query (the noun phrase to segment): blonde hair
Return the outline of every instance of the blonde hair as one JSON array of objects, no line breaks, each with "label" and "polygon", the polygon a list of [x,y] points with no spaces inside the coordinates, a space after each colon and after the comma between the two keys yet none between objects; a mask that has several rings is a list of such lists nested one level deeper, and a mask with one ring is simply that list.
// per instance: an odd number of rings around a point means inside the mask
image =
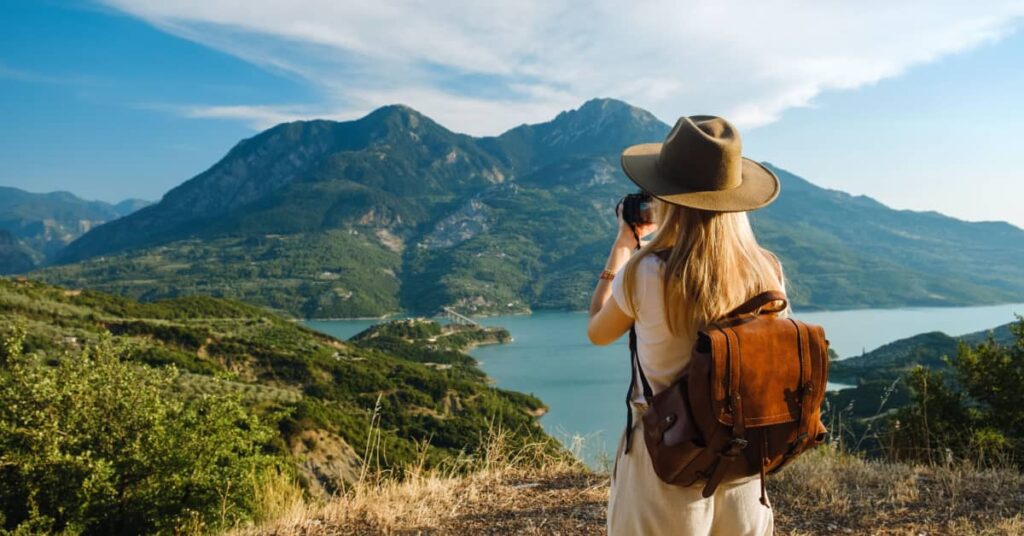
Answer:
[{"label": "blonde hair", "polygon": [[704,326],[720,319],[748,299],[759,293],[770,290],[782,290],[784,286],[781,270],[774,255],[759,246],[745,212],[726,213],[706,211],[662,202],[655,200],[656,221],[661,223],[652,240],[632,256],[625,267],[623,281],[627,305],[635,312],[636,308],[632,297],[637,267],[644,257],[669,249],[664,272],[664,315],[670,332],[676,335],[695,332]]}]

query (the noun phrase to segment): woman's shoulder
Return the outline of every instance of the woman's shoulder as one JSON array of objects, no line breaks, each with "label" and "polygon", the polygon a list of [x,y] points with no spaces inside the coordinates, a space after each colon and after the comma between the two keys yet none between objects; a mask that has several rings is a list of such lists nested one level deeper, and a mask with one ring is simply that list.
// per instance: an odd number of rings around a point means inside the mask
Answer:
[{"label": "woman's shoulder", "polygon": [[646,255],[637,262],[637,277],[641,279],[651,279],[657,281],[661,280],[665,270],[665,266],[668,256],[664,257],[656,252]]},{"label": "woman's shoulder", "polygon": [[667,262],[671,250],[663,250],[655,251],[641,259],[638,263],[638,268],[647,271],[656,271],[664,267]]}]

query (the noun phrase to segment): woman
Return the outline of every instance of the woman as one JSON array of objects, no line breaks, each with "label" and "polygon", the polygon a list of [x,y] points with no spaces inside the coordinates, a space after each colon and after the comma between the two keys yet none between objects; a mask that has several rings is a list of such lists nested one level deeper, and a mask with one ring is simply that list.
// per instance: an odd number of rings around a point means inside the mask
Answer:
[{"label": "woman", "polygon": [[[779,194],[779,180],[766,168],[741,156],[740,134],[724,119],[708,116],[681,117],[664,142],[626,148],[621,158],[624,171],[641,189],[655,197],[656,223],[633,228],[620,219],[619,233],[591,301],[588,335],[593,344],[611,344],[635,325],[639,363],[655,394],[678,378],[689,360],[698,329],[720,318],[752,296],[768,290],[783,290],[782,272],[774,255],[758,246],[745,212],[770,204]],[[631,387],[632,429],[624,431],[615,460],[608,509],[608,530],[610,535],[764,535],[773,533],[773,512],[759,501],[761,491],[756,476],[722,484],[710,498],[701,498],[701,483],[688,487],[665,484],[654,472],[643,441],[641,415],[645,400],[636,382]],[[653,232],[653,238],[641,247],[636,238]],[[631,449],[625,450],[627,434],[631,434]]]}]

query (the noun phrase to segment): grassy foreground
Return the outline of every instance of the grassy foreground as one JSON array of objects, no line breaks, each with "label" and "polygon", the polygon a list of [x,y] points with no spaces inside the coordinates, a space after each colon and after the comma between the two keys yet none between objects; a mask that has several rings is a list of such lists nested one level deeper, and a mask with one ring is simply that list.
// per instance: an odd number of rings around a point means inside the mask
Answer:
[{"label": "grassy foreground", "polygon": [[[601,534],[605,529],[605,509],[608,493],[608,476],[592,472],[568,458],[539,458],[528,450],[511,454],[498,437],[470,473],[460,476],[433,471],[411,471],[403,481],[383,476],[364,478],[348,493],[323,502],[306,502],[300,499],[278,504],[278,515],[267,523],[234,531],[237,536],[416,534]],[[903,535],[1024,535],[1024,475],[1012,469],[977,469],[967,465],[927,466],[871,461],[826,446],[808,454],[768,482],[775,511],[777,534],[790,535],[846,534]]]}]

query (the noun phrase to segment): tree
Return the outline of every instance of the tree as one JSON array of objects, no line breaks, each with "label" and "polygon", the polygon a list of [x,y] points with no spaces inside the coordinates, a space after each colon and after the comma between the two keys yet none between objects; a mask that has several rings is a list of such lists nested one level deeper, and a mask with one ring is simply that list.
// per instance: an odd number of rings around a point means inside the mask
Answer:
[{"label": "tree", "polygon": [[1019,465],[1024,463],[1024,317],[1019,317],[1018,322],[1011,326],[1014,342],[1007,345],[997,343],[992,336],[974,347],[961,342],[956,358],[947,359],[951,374],[916,367],[907,378],[912,394],[912,403],[898,413],[895,426],[890,428],[898,455],[934,460],[937,451],[986,463],[994,458],[1000,461],[1012,460]]}]

